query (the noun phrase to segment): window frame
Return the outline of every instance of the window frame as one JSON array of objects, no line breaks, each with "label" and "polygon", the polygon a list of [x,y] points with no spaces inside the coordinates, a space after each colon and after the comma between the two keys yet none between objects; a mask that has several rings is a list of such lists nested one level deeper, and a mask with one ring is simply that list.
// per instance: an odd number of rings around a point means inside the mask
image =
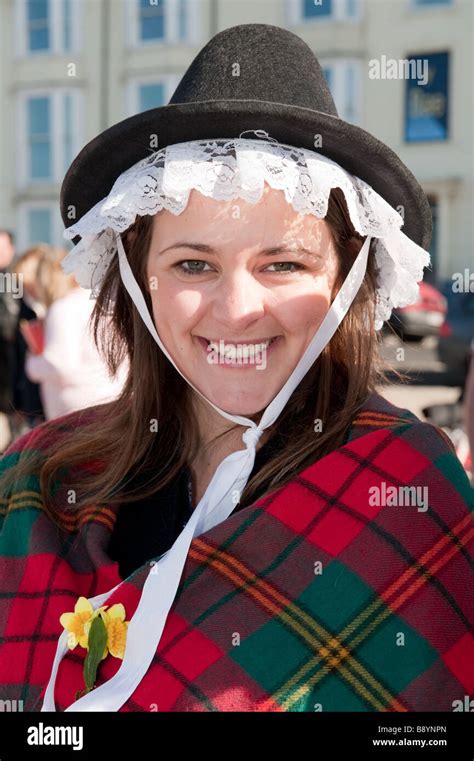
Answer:
[{"label": "window frame", "polygon": [[124,0],[125,6],[125,46],[132,49],[144,49],[155,45],[162,46],[172,44],[196,44],[201,38],[201,28],[203,15],[202,0],[186,0],[188,13],[186,27],[186,34],[184,38],[180,38],[178,19],[180,0],[159,0],[164,3],[165,13],[165,36],[161,39],[142,40],[139,36],[139,0]]},{"label": "window frame", "polygon": [[29,236],[28,217],[28,212],[36,210],[46,210],[50,212],[51,216],[51,224],[52,240],[49,244],[64,247],[67,251],[71,247],[63,237],[64,225],[61,217],[57,200],[41,199],[30,200],[19,202],[17,210],[17,221],[15,233],[15,238],[18,250],[24,250],[29,246],[33,245],[40,242],[48,243],[48,241],[30,240]]},{"label": "window frame", "polygon": [[363,12],[363,0],[354,0],[356,7],[354,16],[347,15],[346,10],[348,0],[332,0],[333,6],[333,11],[331,15],[318,17],[308,17],[304,15],[304,0],[287,0],[287,18],[288,22],[291,26],[304,25],[317,25],[337,22],[342,23],[358,23],[361,21]]},{"label": "window frame", "polygon": [[[342,57],[320,57],[320,64],[322,69],[326,68],[330,70],[333,84],[331,91],[332,96],[339,114],[340,118],[348,121],[357,126],[361,126],[362,118],[362,70],[363,62],[361,58],[352,56]],[[345,95],[344,80],[347,70],[349,66],[353,67],[354,74],[355,90],[353,101],[355,105],[355,119],[348,120],[346,111],[339,109],[338,102],[342,101]]]},{"label": "window frame", "polygon": [[181,78],[181,74],[173,73],[174,74],[151,75],[135,75],[128,78],[125,89],[124,108],[124,118],[140,113],[139,100],[139,89],[141,85],[155,84],[164,86],[164,91],[165,101],[163,105],[166,105],[174,92]]},{"label": "window frame", "polygon": [[425,137],[417,139],[412,138],[408,139],[408,95],[409,79],[403,80],[404,87],[403,96],[402,123],[402,140],[404,146],[430,146],[434,145],[443,146],[449,145],[453,139],[453,126],[454,128],[452,109],[453,89],[452,89],[453,63],[453,51],[448,47],[418,52],[407,52],[406,56],[407,60],[422,58],[428,59],[432,56],[437,56],[442,55],[446,56],[447,77],[446,100],[446,136],[442,137]]},{"label": "window frame", "polygon": [[[72,95],[72,112],[71,116],[72,134],[72,161],[83,143],[83,94],[80,90],[69,87],[42,88],[25,88],[17,93],[17,122],[18,126],[17,139],[17,187],[19,191],[31,187],[50,185],[61,182],[69,165],[69,161],[63,161],[64,140],[65,128],[63,106],[64,102],[63,95]],[[51,104],[51,122],[52,126],[51,143],[52,147],[51,174],[49,178],[32,178],[29,173],[27,108],[28,100],[34,97],[49,97]]]},{"label": "window frame", "polygon": [[17,59],[74,54],[80,51],[82,44],[81,13],[81,3],[77,0],[71,0],[70,48],[64,48],[63,27],[64,15],[63,17],[64,0],[47,0],[50,36],[50,45],[48,49],[42,50],[30,50],[29,45],[27,25],[27,0],[15,0],[14,6],[15,44],[15,54]]},{"label": "window frame", "polygon": [[425,4],[420,4],[415,0],[408,0],[409,11],[410,10],[416,13],[420,12],[423,13],[427,11],[431,12],[433,11],[437,12],[441,10],[445,10],[454,8],[457,4],[457,0],[447,0],[447,2],[439,3],[434,2],[424,5]]}]

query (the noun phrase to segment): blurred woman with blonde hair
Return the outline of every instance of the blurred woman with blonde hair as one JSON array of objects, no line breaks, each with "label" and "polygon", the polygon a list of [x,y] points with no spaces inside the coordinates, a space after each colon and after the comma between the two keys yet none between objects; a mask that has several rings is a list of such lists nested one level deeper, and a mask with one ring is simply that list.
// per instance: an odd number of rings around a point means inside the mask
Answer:
[{"label": "blurred woman with blonde hair", "polygon": [[30,380],[25,371],[26,354],[33,335],[38,335],[42,329],[42,323],[45,313],[45,306],[38,300],[37,283],[37,272],[39,263],[48,247],[46,243],[36,243],[25,250],[16,260],[11,271],[16,275],[21,285],[18,312],[14,340],[11,372],[10,376],[13,411],[9,418],[11,440],[15,439],[44,420],[44,413],[38,384]]},{"label": "blurred woman with blonde hair", "polygon": [[89,330],[89,321],[94,305],[94,300],[89,298],[89,292],[78,287],[73,275],[65,275],[60,263],[68,251],[60,247],[44,246],[36,274],[36,296],[46,309],[44,324],[44,350],[38,354],[28,352],[25,367],[28,377],[41,385],[41,396],[47,420],[70,412],[115,399],[119,394],[124,383],[123,366],[114,378],[109,375],[105,362],[99,354]]}]

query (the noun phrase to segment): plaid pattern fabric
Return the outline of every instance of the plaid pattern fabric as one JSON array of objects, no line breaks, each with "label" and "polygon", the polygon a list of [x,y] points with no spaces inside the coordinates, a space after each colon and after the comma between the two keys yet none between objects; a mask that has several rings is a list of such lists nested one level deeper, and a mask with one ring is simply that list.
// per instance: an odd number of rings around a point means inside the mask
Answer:
[{"label": "plaid pattern fabric", "polygon": [[[453,711],[455,702],[474,695],[474,601],[472,488],[443,431],[373,395],[355,420],[346,444],[296,475],[288,485],[233,514],[221,524],[193,540],[176,597],[154,659],[142,681],[120,711]],[[33,478],[18,489],[3,509],[6,514],[0,539],[0,698],[23,700],[25,711],[40,711],[60,632],[59,614],[72,610],[79,596],[93,597],[119,583],[118,565],[107,556],[107,546],[115,519],[115,508],[90,506],[59,531],[43,511],[37,480]],[[64,710],[83,686],[84,648],[67,652],[59,668],[55,695],[57,710]],[[414,506],[370,505],[369,488],[388,486],[427,487],[429,508],[424,512]],[[149,568],[148,562],[128,577],[106,603],[124,603],[128,621],[136,609]],[[1,462],[6,469],[35,444],[35,430],[11,446]],[[109,655],[99,666],[97,685],[112,677],[122,662]],[[85,417],[75,415],[47,424],[56,436]]]}]

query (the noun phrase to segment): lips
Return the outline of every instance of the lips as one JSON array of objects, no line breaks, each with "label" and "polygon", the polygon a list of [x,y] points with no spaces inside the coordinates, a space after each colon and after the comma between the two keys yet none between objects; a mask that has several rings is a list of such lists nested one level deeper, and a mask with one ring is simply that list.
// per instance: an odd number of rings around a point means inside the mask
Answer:
[{"label": "lips", "polygon": [[[223,339],[213,339],[197,336],[197,337],[206,354],[207,363],[211,364],[240,369],[246,369],[258,366],[262,366],[262,362],[280,341],[283,336],[274,336],[270,338],[250,341],[226,341]],[[214,362],[209,359],[212,354]]]},{"label": "lips", "polygon": [[261,344],[265,344],[269,345],[280,336],[275,336],[268,338],[248,339],[244,339],[228,341],[225,339],[217,338],[219,339],[211,339],[204,337],[199,336],[199,338],[203,338],[209,344],[213,343],[219,345],[222,340],[226,347],[227,346],[235,346],[235,347],[244,345],[247,346],[256,346]]}]

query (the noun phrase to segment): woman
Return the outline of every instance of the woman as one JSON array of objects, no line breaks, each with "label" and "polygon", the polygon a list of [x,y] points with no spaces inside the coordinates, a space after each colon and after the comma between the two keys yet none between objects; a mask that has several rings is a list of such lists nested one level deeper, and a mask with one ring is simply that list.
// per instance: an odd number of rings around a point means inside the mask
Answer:
[{"label": "woman", "polygon": [[119,377],[113,380],[109,377],[106,365],[99,354],[89,331],[89,322],[94,304],[86,290],[79,287],[72,275],[66,275],[60,264],[66,253],[64,249],[48,246],[44,250],[37,267],[36,280],[36,290],[38,298],[45,308],[44,331],[44,350],[38,354],[27,352],[25,370],[30,380],[40,384],[42,398],[47,420],[67,413],[117,398],[125,381],[125,368],[121,368]]},{"label": "woman", "polygon": [[13,271],[22,283],[22,296],[19,300],[19,309],[14,342],[14,358],[11,383],[15,413],[15,420],[12,426],[12,440],[45,420],[39,385],[30,381],[25,372],[25,362],[28,346],[23,333],[23,327],[26,322],[29,328],[33,325],[41,325],[40,321],[44,318],[44,306],[38,301],[36,289],[36,278],[39,261],[47,248],[46,244],[41,243],[30,247],[16,260]]},{"label": "woman", "polygon": [[[469,483],[443,432],[385,401],[376,391],[378,330],[396,305],[415,299],[430,237],[429,205],[418,183],[391,151],[365,132],[339,119],[316,57],[296,35],[265,24],[230,28],[214,37],[192,63],[168,106],[141,114],[109,129],[81,151],[64,180],[61,197],[63,220],[78,219],[65,233],[76,243],[63,267],[99,295],[94,315],[95,334],[106,346],[111,370],[127,355],[131,370],[120,400],[48,423],[10,448],[4,459],[4,521],[1,546],[9,576],[1,673],[2,691],[13,699],[21,690],[26,710],[205,711],[452,710],[470,689],[472,652],[472,524]],[[241,77],[232,76],[228,61],[242,61]],[[101,329],[110,314],[114,331]],[[405,224],[397,210],[405,202]]]},{"label": "woman", "polygon": [[465,427],[467,434],[469,454],[468,457],[468,468],[471,473],[471,480],[474,484],[474,339],[472,339],[470,349],[470,356],[468,370],[465,387],[464,412]]}]

